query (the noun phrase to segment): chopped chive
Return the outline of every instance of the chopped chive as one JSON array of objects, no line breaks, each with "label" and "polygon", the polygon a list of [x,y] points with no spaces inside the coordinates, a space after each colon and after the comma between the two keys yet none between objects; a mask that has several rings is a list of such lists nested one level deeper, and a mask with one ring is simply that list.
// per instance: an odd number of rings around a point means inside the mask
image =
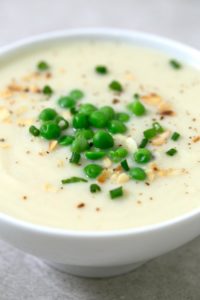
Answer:
[{"label": "chopped chive", "polygon": [[159,133],[163,133],[164,131],[163,127],[159,124],[161,123],[155,122],[153,123],[153,127],[159,135]]},{"label": "chopped chive", "polygon": [[123,160],[121,163],[122,168],[126,171],[129,171],[130,168],[129,167],[127,160]]},{"label": "chopped chive", "polygon": [[102,65],[99,65],[95,67],[95,71],[99,74],[100,74],[104,75],[108,73],[108,70],[106,66]]},{"label": "chopped chive", "polygon": [[122,187],[118,187],[118,188],[111,190],[109,192],[111,199],[114,199],[122,196],[123,194],[123,188]]},{"label": "chopped chive", "polygon": [[180,134],[178,132],[174,132],[171,137],[171,138],[173,141],[177,141],[180,137]]},{"label": "chopped chive", "polygon": [[49,67],[48,63],[44,61],[40,61],[37,66],[38,70],[41,71],[45,71],[49,69]]},{"label": "chopped chive", "polygon": [[29,127],[29,131],[34,137],[35,135],[35,137],[40,135],[40,130],[33,125]]},{"label": "chopped chive", "polygon": [[180,62],[176,61],[178,60],[172,59],[169,61],[169,63],[171,66],[173,68],[177,70],[182,68],[182,64],[181,66]]},{"label": "chopped chive", "polygon": [[178,151],[174,148],[169,149],[166,153],[166,154],[170,156],[174,156],[177,152]]},{"label": "chopped chive", "polygon": [[122,92],[123,91],[123,87],[122,86],[119,82],[114,80],[115,81],[113,81],[109,84],[109,88],[112,90],[119,92]]},{"label": "chopped chive", "polygon": [[157,134],[157,132],[155,128],[150,128],[148,129],[143,132],[144,136],[146,139],[150,139],[154,138]]},{"label": "chopped chive", "polygon": [[70,163],[74,164],[78,164],[80,160],[81,156],[80,153],[73,152],[69,161],[70,161]]},{"label": "chopped chive", "polygon": [[148,143],[148,139],[147,138],[143,138],[141,142],[142,143],[140,143],[138,148],[145,148]]},{"label": "chopped chive", "polygon": [[77,177],[73,176],[73,177],[61,180],[61,183],[64,184],[76,183],[81,182],[87,182],[89,181],[83,178],[79,177]]},{"label": "chopped chive", "polygon": [[100,192],[101,191],[101,187],[99,185],[95,184],[91,184],[90,187],[90,192],[93,193]]},{"label": "chopped chive", "polygon": [[70,109],[70,113],[73,115],[78,113],[78,109],[77,111],[76,107],[71,107]]},{"label": "chopped chive", "polygon": [[44,85],[42,92],[44,93],[42,94],[48,95],[49,95],[49,96],[53,94],[53,92],[52,88],[48,85],[46,85],[45,87]]}]

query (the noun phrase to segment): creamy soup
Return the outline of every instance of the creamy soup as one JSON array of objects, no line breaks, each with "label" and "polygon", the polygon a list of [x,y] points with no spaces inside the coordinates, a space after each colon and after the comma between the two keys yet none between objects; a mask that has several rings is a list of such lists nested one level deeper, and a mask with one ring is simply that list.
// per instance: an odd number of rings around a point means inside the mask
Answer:
[{"label": "creamy soup", "polygon": [[[199,167],[200,163],[200,113],[199,106],[200,84],[200,72],[195,69],[156,51],[121,43],[87,40],[62,43],[23,54],[7,61],[1,62],[0,77],[0,211],[18,219],[41,225],[77,230],[112,230],[139,227],[162,222],[184,214],[200,207]],[[106,120],[98,114],[80,120],[80,114],[86,102],[94,105],[98,112],[104,106],[110,106],[116,112]],[[48,137],[48,123],[58,124],[59,128],[68,126],[66,119],[69,123],[69,128],[57,132],[55,127],[51,128],[53,135]],[[96,136],[96,143],[93,137],[100,129],[109,134],[111,144],[103,138]],[[83,134],[77,127],[89,127],[87,138],[79,139],[79,145],[73,142]],[[64,120],[57,121],[51,116],[52,110],[44,112],[44,108],[52,108],[59,116],[63,116]],[[90,160],[93,151],[101,152],[98,160]],[[107,148],[101,149],[94,145],[108,143]],[[44,119],[54,119],[46,123]],[[96,122],[101,128],[95,128]],[[72,159],[72,152],[77,153]],[[96,166],[84,167],[91,164]],[[119,116],[119,112],[126,113]],[[112,119],[120,121],[114,123]]]}]

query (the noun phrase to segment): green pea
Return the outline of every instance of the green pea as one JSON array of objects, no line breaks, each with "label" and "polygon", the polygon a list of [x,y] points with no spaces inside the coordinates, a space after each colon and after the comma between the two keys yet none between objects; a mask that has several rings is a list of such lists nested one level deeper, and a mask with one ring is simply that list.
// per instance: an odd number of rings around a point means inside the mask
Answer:
[{"label": "green pea", "polygon": [[86,139],[82,136],[78,136],[72,143],[72,144],[71,148],[72,152],[79,153],[83,152],[89,148],[89,143],[88,145],[87,139]]},{"label": "green pea", "polygon": [[118,120],[112,120],[108,125],[108,130],[113,134],[121,133],[125,133],[127,130],[127,129],[126,125],[122,122]]},{"label": "green pea", "polygon": [[146,179],[147,177],[146,173],[143,169],[138,167],[133,167],[135,168],[130,169],[129,174],[131,178],[137,180],[142,181]]},{"label": "green pea", "polygon": [[55,119],[55,121],[62,130],[64,130],[68,128],[69,127],[69,123],[66,119],[61,116],[57,116]]},{"label": "green pea", "polygon": [[116,150],[111,150],[109,153],[109,157],[116,163],[120,162],[123,159],[128,155],[128,153],[127,149],[126,149],[122,147],[121,147]]},{"label": "green pea", "polygon": [[66,146],[71,145],[75,138],[74,137],[69,135],[67,135],[59,137],[58,142],[59,145]]},{"label": "green pea", "polygon": [[106,115],[107,121],[108,121],[114,118],[115,114],[115,112],[113,108],[109,106],[104,106],[100,108],[99,111],[104,113],[105,117]]},{"label": "green pea", "polygon": [[46,71],[50,68],[47,62],[44,61],[40,61],[37,66],[38,70],[41,71]]},{"label": "green pea", "polygon": [[53,121],[50,121],[43,123],[40,128],[40,133],[42,137],[48,140],[51,140],[56,139],[60,136],[61,132],[61,128]]},{"label": "green pea", "polygon": [[77,101],[83,98],[84,97],[84,93],[80,90],[79,89],[75,89],[73,90],[69,93],[69,97],[76,101]]},{"label": "green pea", "polygon": [[80,129],[76,131],[75,135],[76,137],[80,135],[82,135],[84,137],[88,140],[93,138],[94,134],[94,132],[90,129]]},{"label": "green pea", "polygon": [[132,113],[133,113],[137,116],[143,116],[146,112],[146,110],[144,106],[139,100],[135,100],[134,102],[129,104],[128,107]]},{"label": "green pea", "polygon": [[47,108],[43,109],[39,115],[39,120],[44,121],[49,121],[55,119],[56,115],[57,117],[57,113],[54,109],[50,108]]},{"label": "green pea", "polygon": [[110,148],[114,146],[114,142],[113,138],[107,131],[103,130],[100,130],[96,132],[93,138],[93,143],[96,148],[102,149],[106,149]]},{"label": "green pea", "polygon": [[89,123],[88,116],[82,113],[76,113],[78,114],[74,115],[72,123],[74,128],[78,129],[87,128],[89,127]]},{"label": "green pea", "polygon": [[53,90],[49,85],[45,85],[43,88],[42,93],[43,91],[43,94],[50,96],[53,94]]},{"label": "green pea", "polygon": [[134,160],[138,163],[142,163],[140,164],[147,163],[152,159],[152,155],[150,151],[148,149],[142,148],[140,149],[136,152],[134,154]]},{"label": "green pea", "polygon": [[117,112],[115,118],[120,121],[123,122],[128,122],[130,118],[130,116],[126,113],[122,112],[119,112],[118,114]]},{"label": "green pea", "polygon": [[123,91],[123,87],[122,86],[118,81],[115,80],[113,81],[109,84],[109,88],[114,91],[118,92],[122,92]]},{"label": "green pea", "polygon": [[102,158],[106,155],[106,152],[100,151],[88,151],[85,153],[85,157],[88,159],[93,160],[98,160]]},{"label": "green pea", "polygon": [[60,97],[58,100],[58,105],[63,108],[73,108],[75,106],[76,102],[74,99],[68,96],[62,96],[64,97]]},{"label": "green pea", "polygon": [[85,174],[90,178],[94,179],[95,178],[99,176],[103,170],[103,169],[100,165],[94,164],[91,164],[87,165],[84,169]]},{"label": "green pea", "polygon": [[35,137],[40,135],[40,130],[33,125],[32,124],[29,128],[29,132],[34,136],[35,136]]},{"label": "green pea", "polygon": [[106,126],[107,122],[107,118],[104,113],[98,110],[91,113],[91,114],[89,118],[90,124],[95,127],[98,128],[104,128]]},{"label": "green pea", "polygon": [[81,104],[79,112],[84,113],[84,114],[89,115],[93,112],[97,110],[96,106],[93,105],[89,103],[86,103],[82,105]]}]

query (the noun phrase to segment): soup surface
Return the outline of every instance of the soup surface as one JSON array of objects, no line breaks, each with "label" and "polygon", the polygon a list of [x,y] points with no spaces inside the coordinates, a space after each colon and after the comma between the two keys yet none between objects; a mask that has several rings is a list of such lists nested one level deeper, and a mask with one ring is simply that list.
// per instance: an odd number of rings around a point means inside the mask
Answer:
[{"label": "soup surface", "polygon": [[[77,230],[112,230],[145,226],[168,220],[186,213],[200,207],[199,167],[200,163],[200,114],[199,106],[200,84],[200,72],[182,63],[170,62],[172,58],[155,51],[117,42],[87,40],[62,43],[46,48],[37,49],[0,62],[0,211],[18,219],[41,225]],[[41,129],[42,121],[37,119],[43,109],[52,108],[69,122],[69,128],[62,131],[63,135],[75,136],[72,126],[74,116],[84,103],[91,103],[97,107],[110,106],[117,112],[124,112],[130,116],[130,120],[126,122],[124,132],[111,133],[114,143],[114,148],[100,150],[105,153],[103,158],[95,161],[85,158],[85,152],[81,152],[78,163],[70,162],[73,146],[64,146],[57,142],[57,137],[52,140],[33,135],[28,131],[31,125]],[[147,144],[144,149],[150,150],[150,158],[146,155],[147,162],[138,162],[134,155],[138,150],[146,130],[158,126],[161,130],[153,130],[154,137],[149,136]],[[75,108],[71,109],[60,107],[58,100],[62,97],[70,95],[70,91],[78,89],[79,93]],[[89,178],[83,168],[89,164],[96,164],[102,167],[95,179]],[[129,152],[126,157],[115,159],[117,149],[122,147]],[[61,180],[77,177],[88,181],[67,183]],[[109,191],[121,187],[117,198],[112,198]],[[94,151],[93,139],[88,140],[88,151]],[[90,191],[90,185],[96,183],[101,190]],[[125,160],[132,171],[127,171],[120,162]],[[113,80],[120,84],[121,90],[112,85]],[[143,173],[139,181],[137,177],[141,169]],[[100,129],[91,126],[94,134]],[[137,115],[142,103],[142,114]],[[95,70],[97,66],[107,67],[99,70]],[[139,109],[137,102],[135,114],[134,101],[139,102]],[[178,133],[175,139],[172,138],[174,132]],[[136,170],[136,176],[132,168],[141,168]],[[38,67],[39,61],[44,63]],[[107,130],[108,125],[102,130]]]}]

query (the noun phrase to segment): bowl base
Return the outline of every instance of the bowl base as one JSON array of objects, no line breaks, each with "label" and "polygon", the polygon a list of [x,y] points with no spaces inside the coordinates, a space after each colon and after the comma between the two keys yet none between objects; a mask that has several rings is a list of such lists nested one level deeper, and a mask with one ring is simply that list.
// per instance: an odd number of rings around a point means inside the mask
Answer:
[{"label": "bowl base", "polygon": [[79,277],[98,278],[102,278],[118,276],[129,272],[139,267],[143,264],[146,262],[142,262],[125,265],[118,266],[102,267],[96,267],[80,266],[76,266],[63,264],[48,262],[46,262],[48,265],[60,271],[68,273]]}]

